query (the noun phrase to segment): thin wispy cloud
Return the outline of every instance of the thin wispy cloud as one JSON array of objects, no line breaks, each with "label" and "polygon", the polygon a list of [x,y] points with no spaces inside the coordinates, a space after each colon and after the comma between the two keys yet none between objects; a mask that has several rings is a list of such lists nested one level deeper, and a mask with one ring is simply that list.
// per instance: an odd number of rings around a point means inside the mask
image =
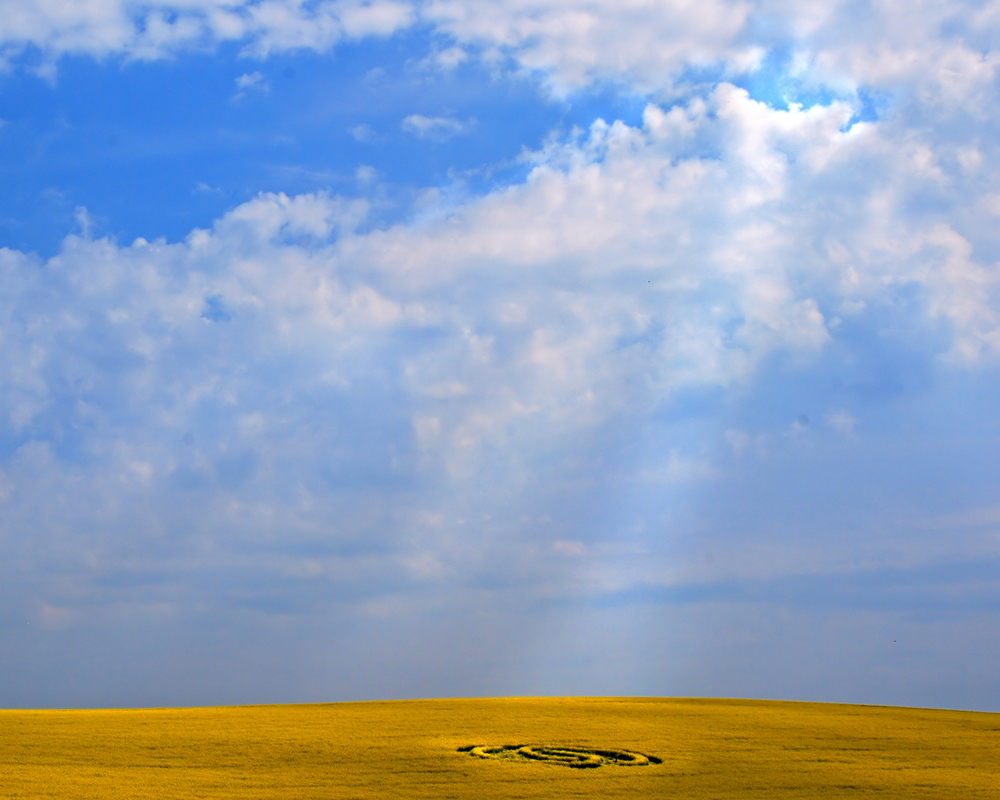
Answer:
[{"label": "thin wispy cloud", "polygon": [[475,126],[474,120],[462,121],[449,117],[431,117],[419,114],[414,114],[405,117],[401,124],[402,131],[414,134],[417,138],[440,142],[444,142],[454,137],[469,133]]},{"label": "thin wispy cloud", "polygon": [[241,100],[251,93],[256,93],[264,95],[268,94],[271,86],[260,71],[255,72],[242,74],[235,79],[237,90],[232,99],[237,102]]}]

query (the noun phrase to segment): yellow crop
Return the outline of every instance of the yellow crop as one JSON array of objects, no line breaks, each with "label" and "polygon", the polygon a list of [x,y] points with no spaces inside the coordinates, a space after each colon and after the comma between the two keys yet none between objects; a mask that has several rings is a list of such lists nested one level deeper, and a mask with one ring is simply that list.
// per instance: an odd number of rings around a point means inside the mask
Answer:
[{"label": "yellow crop", "polygon": [[969,712],[775,702],[677,699],[495,699],[415,701],[215,708],[106,711],[0,711],[0,798],[158,798],[281,798],[285,800],[360,798],[656,798],[712,800],[719,798],[907,798],[1000,799],[1000,715]]}]

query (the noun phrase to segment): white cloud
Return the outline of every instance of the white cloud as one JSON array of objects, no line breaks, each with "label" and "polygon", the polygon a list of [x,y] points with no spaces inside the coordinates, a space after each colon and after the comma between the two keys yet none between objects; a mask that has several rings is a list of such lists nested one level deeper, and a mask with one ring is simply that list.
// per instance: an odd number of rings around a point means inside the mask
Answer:
[{"label": "white cloud", "polygon": [[[388,560],[362,558],[373,576],[402,564],[432,564],[440,579],[496,568],[504,536],[456,546],[456,520],[490,515],[499,531],[517,528],[517,498],[573,478],[583,483],[606,479],[610,455],[679,391],[706,389],[738,393],[775,356],[788,357],[791,370],[816,361],[827,349],[856,347],[826,320],[853,303],[853,317],[876,326],[878,308],[897,307],[912,331],[948,337],[945,350],[964,364],[998,356],[997,270],[980,260],[972,243],[994,229],[955,225],[937,209],[929,226],[918,202],[946,181],[980,180],[918,167],[931,162],[890,124],[844,126],[854,111],[845,103],[777,111],[724,84],[706,97],[666,109],[649,106],[642,127],[596,122],[587,133],[534,154],[526,181],[406,224],[361,233],[366,204],[320,195],[262,195],[178,243],[137,241],[130,246],[75,235],[46,263],[18,251],[0,250],[0,430],[14,449],[4,466],[5,530],[30,524],[36,534],[19,559],[42,558],[48,542],[82,526],[107,530],[106,538],[64,541],[63,556],[94,576],[163,549],[131,540],[135,531],[163,531],[177,560],[162,568],[182,573],[184,552],[214,553],[220,564],[281,532],[284,545],[324,538],[343,543],[374,536]],[[718,474],[703,452],[671,444],[662,457],[631,460],[616,467],[628,485],[656,479],[665,487]],[[417,484],[439,501],[444,522],[429,527],[417,513],[407,487]],[[760,440],[732,429],[728,443],[740,454]],[[826,422],[848,433],[854,420],[840,412]],[[378,594],[379,580],[356,589]]]},{"label": "white cloud", "polygon": [[992,50],[1000,20],[995,3],[971,4],[955,0],[919,4],[892,1],[832,2],[789,0],[711,0],[704,2],[641,0],[579,0],[569,3],[546,0],[431,0],[421,6],[421,14],[461,45],[479,49],[484,57],[498,63],[511,59],[522,69],[541,74],[558,95],[597,81],[619,82],[642,92],[673,94],[676,80],[691,68],[729,75],[751,72],[777,43],[792,53],[790,72],[800,80],[850,94],[859,86],[914,92],[927,101],[958,109],[971,102],[980,109],[1000,58]]},{"label": "white cloud", "polygon": [[261,72],[255,70],[255,72],[241,75],[234,79],[238,90],[232,99],[234,101],[238,101],[247,96],[248,92],[253,91],[263,94],[267,94],[270,90],[270,86]]},{"label": "white cloud", "polygon": [[253,89],[266,92],[269,88],[266,80],[261,72],[257,71],[253,73],[240,75],[235,81],[238,88],[242,90]]},{"label": "white cloud", "polygon": [[[49,62],[38,69],[52,71],[51,61],[66,53],[146,59],[166,58],[184,49],[214,47],[223,42],[242,42],[246,53],[258,56],[304,49],[326,51],[340,43],[370,36],[386,37],[423,22],[440,37],[426,60],[448,70],[470,57],[484,59],[498,69],[513,68],[536,75],[560,96],[593,83],[610,83],[660,99],[691,96],[698,79],[714,80],[755,71],[771,51],[791,53],[784,72],[807,90],[823,88],[850,98],[860,87],[949,115],[985,117],[1000,57],[991,48],[1000,27],[1000,15],[993,2],[974,5],[958,0],[942,0],[916,5],[895,1],[833,2],[774,0],[668,0],[573,0],[322,0],[316,4],[295,0],[265,0],[258,2],[207,0],[138,4],[125,0],[84,0],[70,4],[41,0],[0,0],[0,55],[8,61],[26,48],[37,47]],[[982,163],[972,143],[962,143],[961,157],[966,166]]]},{"label": "white cloud", "polygon": [[434,51],[428,58],[428,63],[445,70],[450,70],[467,61],[469,57],[468,53],[461,47],[454,46]]},{"label": "white cloud", "polygon": [[[182,244],[144,243],[121,249],[109,242],[72,238],[46,269],[59,280],[43,288],[32,283],[37,268],[28,256],[5,250],[7,314],[21,320],[26,297],[47,298],[35,323],[12,323],[5,337],[7,425],[18,431],[42,424],[54,401],[50,381],[67,370],[91,369],[63,348],[63,336],[121,336],[121,364],[144,363],[115,377],[132,385],[114,402],[141,405],[155,386],[171,386],[170,413],[185,425],[179,397],[218,396],[240,408],[240,387],[268,377],[240,378],[222,366],[267,340],[283,369],[310,364],[288,375],[287,398],[300,396],[320,374],[332,386],[350,384],[348,358],[376,365],[392,331],[434,329],[433,346],[403,348],[398,390],[408,399],[399,413],[419,421],[421,447],[455,475],[472,474],[483,453],[495,445],[507,452],[546,452],[620,414],[652,406],[684,385],[730,386],[743,380],[767,354],[785,350],[811,359],[834,339],[825,319],[845,303],[882,302],[895,285],[921,285],[926,295],[926,325],[942,317],[952,326],[954,351],[964,358],[994,358],[998,348],[994,269],[976,261],[968,241],[945,223],[925,231],[900,213],[910,194],[911,154],[893,149],[871,125],[841,130],[852,109],[843,105],[777,112],[724,85],[708,99],[664,111],[651,105],[642,128],[597,123],[586,137],[541,151],[529,179],[430,222],[356,235],[351,232],[363,218],[365,206],[316,195],[267,195],[230,211],[211,231],[195,231]],[[850,184],[831,196],[829,183],[877,163],[878,184]],[[209,372],[162,373],[177,352],[191,353]],[[204,325],[207,298],[217,303],[232,332]],[[880,186],[901,177],[900,194],[887,198]],[[99,416],[106,399],[98,392],[87,403]],[[832,240],[840,245],[818,251],[814,243]],[[450,294],[464,285],[460,304]],[[430,401],[448,405],[431,413]],[[707,140],[716,153],[700,152]]]},{"label": "white cloud", "polygon": [[0,0],[0,52],[9,57],[29,46],[37,47],[50,59],[66,53],[101,57],[116,53],[138,60],[163,58],[185,48],[212,46],[225,41],[246,41],[248,51],[257,55],[300,49],[326,50],[340,42],[371,36],[387,36],[414,23],[415,10],[412,4],[395,0],[327,0],[314,4],[296,0],[264,0],[260,2],[220,2],[216,0],[191,0],[187,2],[134,3],[127,0],[84,0],[70,4],[41,0]]},{"label": "white cloud", "polygon": [[458,135],[468,133],[474,126],[474,121],[462,121],[448,117],[430,117],[418,114],[406,116],[401,125],[402,130],[415,134],[418,138],[441,142],[446,141]]},{"label": "white cloud", "polygon": [[524,69],[547,74],[558,93],[598,80],[626,81],[646,91],[665,87],[688,65],[711,68],[721,63],[743,71],[760,58],[761,48],[741,41],[755,4],[738,0],[709,0],[705,2],[634,0],[627,2],[596,0],[568,3],[545,0],[431,0],[423,6],[422,14],[460,43],[482,48],[487,59],[499,61],[512,56]]}]

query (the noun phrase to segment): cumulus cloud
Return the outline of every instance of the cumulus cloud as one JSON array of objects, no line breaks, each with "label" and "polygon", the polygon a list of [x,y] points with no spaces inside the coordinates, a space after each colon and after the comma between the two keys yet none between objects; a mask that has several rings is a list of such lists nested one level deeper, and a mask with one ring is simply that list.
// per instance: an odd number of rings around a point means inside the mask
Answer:
[{"label": "cumulus cloud", "polygon": [[688,68],[731,68],[744,72],[760,60],[764,49],[746,41],[745,31],[756,5],[744,0],[710,0],[704,3],[634,0],[622,3],[604,0],[564,3],[541,0],[472,0],[432,0],[423,6],[423,15],[459,42],[480,48],[487,59],[500,62],[512,57],[523,69],[548,75],[552,86],[559,94],[599,80],[622,81],[646,91],[668,87],[680,72]]},{"label": "cumulus cloud", "polygon": [[[997,358],[996,271],[938,210],[934,226],[911,212],[915,195],[935,192],[943,179],[915,149],[894,145],[891,127],[857,123],[849,103],[776,110],[725,83],[704,98],[666,109],[651,104],[640,127],[597,121],[589,131],[536,152],[526,181],[408,224],[362,232],[365,204],[322,195],[264,194],[177,243],[69,237],[48,262],[10,249],[1,252],[0,324],[5,564],[39,563],[57,551],[81,585],[110,598],[106,577],[153,558],[164,577],[155,602],[177,602],[194,560],[253,565],[254,595],[293,575],[329,581],[338,595],[360,601],[410,586],[477,583],[504,569],[539,592],[554,592],[555,560],[524,555],[599,534],[517,521],[526,494],[614,476],[647,486],[713,480],[719,472],[705,456],[676,443],[662,454],[609,464],[607,460],[678,394],[691,390],[741,391],[777,355],[803,365],[856,341],[830,322],[848,302],[863,303],[853,318],[879,324],[867,309],[901,304],[912,330],[928,330],[940,355],[964,364]],[[666,579],[643,570],[613,579],[590,561],[573,580],[592,591]],[[759,435],[718,431],[745,459]],[[850,434],[854,417],[845,409],[826,417],[832,429]],[[47,606],[68,609],[69,596],[50,596]],[[467,537],[471,521],[496,535]],[[74,531],[100,529],[103,535],[74,540]],[[13,533],[31,525],[30,541]]]},{"label": "cumulus cloud", "polygon": [[423,22],[439,35],[444,46],[435,45],[428,61],[449,69],[473,55],[488,62],[540,75],[554,93],[563,94],[597,82],[628,86],[628,90],[664,97],[689,94],[691,84],[755,72],[772,53],[788,53],[785,78],[807,90],[823,88],[851,96],[860,89],[903,93],[954,108],[982,107],[999,62],[992,48],[1000,19],[994,3],[971,4],[954,0],[920,4],[897,2],[790,2],[786,0],[629,1],[583,0],[568,3],[551,0],[324,0],[316,4],[293,0],[227,3],[203,0],[182,3],[87,0],[69,5],[37,0],[1,0],[0,52],[8,59],[27,48],[38,48],[49,60],[67,53],[147,59],[165,58],[183,49],[214,47],[226,41],[244,42],[245,53],[259,56],[302,49],[325,51],[342,42],[370,36],[389,36]]},{"label": "cumulus cloud", "polygon": [[782,79],[809,92],[822,88],[848,96],[860,89],[897,93],[952,109],[982,108],[999,61],[993,46],[1000,18],[995,2],[975,3],[947,0],[914,6],[904,2],[804,2],[785,0],[712,0],[703,3],[642,1],[580,0],[570,3],[539,0],[431,0],[421,6],[421,15],[459,44],[498,64],[513,62],[519,69],[539,75],[560,96],[593,83],[614,83],[655,96],[686,95],[692,84],[755,72],[774,53],[787,53]]}]

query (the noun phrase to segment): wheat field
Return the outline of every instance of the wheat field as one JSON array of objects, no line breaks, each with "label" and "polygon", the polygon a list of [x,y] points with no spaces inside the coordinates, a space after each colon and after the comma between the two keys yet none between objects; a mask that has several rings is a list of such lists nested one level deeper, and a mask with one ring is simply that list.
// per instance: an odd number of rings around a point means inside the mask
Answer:
[{"label": "wheat field", "polygon": [[296,798],[620,798],[907,798],[1000,798],[1000,714],[936,710],[758,701],[636,698],[519,698],[515,699],[440,700],[210,708],[92,711],[0,711],[0,798]]}]

